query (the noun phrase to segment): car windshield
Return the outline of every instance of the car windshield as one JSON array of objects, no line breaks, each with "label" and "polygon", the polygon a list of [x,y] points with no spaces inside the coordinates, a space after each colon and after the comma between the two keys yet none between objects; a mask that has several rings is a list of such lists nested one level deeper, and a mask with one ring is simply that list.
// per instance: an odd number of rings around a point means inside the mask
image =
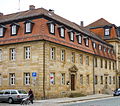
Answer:
[{"label": "car windshield", "polygon": [[23,90],[18,90],[19,94],[27,94],[27,92]]}]

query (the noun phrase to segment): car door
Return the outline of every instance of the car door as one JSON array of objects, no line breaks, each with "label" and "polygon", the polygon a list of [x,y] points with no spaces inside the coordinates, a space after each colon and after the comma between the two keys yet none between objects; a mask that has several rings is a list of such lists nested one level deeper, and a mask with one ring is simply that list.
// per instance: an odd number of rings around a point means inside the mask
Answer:
[{"label": "car door", "polygon": [[4,101],[3,100],[4,91],[2,89],[0,92],[0,102]]},{"label": "car door", "polygon": [[10,97],[10,90],[5,90],[3,97],[3,99],[6,103],[7,102],[9,97]]}]

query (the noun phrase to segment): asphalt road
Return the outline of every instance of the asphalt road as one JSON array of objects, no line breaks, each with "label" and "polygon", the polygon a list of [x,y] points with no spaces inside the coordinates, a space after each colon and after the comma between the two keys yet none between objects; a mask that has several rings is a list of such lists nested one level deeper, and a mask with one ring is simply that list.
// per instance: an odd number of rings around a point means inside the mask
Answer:
[{"label": "asphalt road", "polygon": [[114,97],[102,99],[93,100],[85,101],[80,102],[82,101],[80,101],[73,103],[64,104],[63,106],[120,106],[120,96],[116,97]]}]

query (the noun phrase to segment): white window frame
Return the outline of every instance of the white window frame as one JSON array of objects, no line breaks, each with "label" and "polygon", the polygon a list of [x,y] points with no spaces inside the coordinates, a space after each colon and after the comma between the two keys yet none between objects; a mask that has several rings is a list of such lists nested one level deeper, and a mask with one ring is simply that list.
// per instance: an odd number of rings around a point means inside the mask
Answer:
[{"label": "white window frame", "polygon": [[30,73],[24,73],[24,84],[26,85],[30,85]]},{"label": "white window frame", "polygon": [[10,59],[12,60],[16,60],[16,52],[15,48],[11,48],[10,51]]},{"label": "white window frame", "polygon": [[65,37],[65,29],[61,27],[60,30],[60,35],[61,37]]},{"label": "white window frame", "polygon": [[110,32],[110,30],[111,29],[107,28],[105,30],[105,36],[109,36]]},{"label": "white window frame", "polygon": [[83,54],[80,54],[80,64],[83,64]]},{"label": "white window frame", "polygon": [[71,60],[74,64],[75,62],[75,52],[72,52],[71,55]]},{"label": "white window frame", "polygon": [[82,36],[80,35],[78,35],[78,43],[80,43],[81,45],[82,41]]},{"label": "white window frame", "polygon": [[55,26],[52,22],[50,25],[50,33],[54,34],[55,32]]},{"label": "white window frame", "polygon": [[51,60],[55,60],[55,47],[51,47],[50,52],[50,58]]},{"label": "white window frame", "polygon": [[88,46],[89,46],[89,39],[87,37],[85,40],[85,45]]},{"label": "white window frame", "polygon": [[61,73],[61,85],[65,85],[65,73]]},{"label": "white window frame", "polygon": [[10,73],[9,76],[10,78],[9,79],[10,85],[15,85],[15,73]]},{"label": "white window frame", "polygon": [[93,47],[96,48],[96,44],[97,43],[93,42]]},{"label": "white window frame", "polygon": [[3,35],[4,28],[2,26],[0,29],[0,37],[4,36]]},{"label": "white window frame", "polygon": [[31,24],[32,23],[29,22],[25,23],[25,31],[26,33],[30,33],[31,31]]},{"label": "white window frame", "polygon": [[0,49],[0,61],[2,61],[3,56],[2,58],[3,53],[2,55],[2,49]]},{"label": "white window frame", "polygon": [[2,75],[0,73],[0,87],[2,84]]},{"label": "white window frame", "polygon": [[70,40],[73,41],[74,41],[74,32],[70,32]]},{"label": "white window frame", "polygon": [[65,61],[65,50],[61,50],[61,61]]},{"label": "white window frame", "polygon": [[99,46],[99,50],[102,50],[102,46],[100,44]]},{"label": "white window frame", "polygon": [[31,51],[29,46],[24,48],[25,50],[25,59],[30,59],[31,55],[30,57],[31,53]]},{"label": "white window frame", "polygon": [[11,28],[11,32],[12,30],[11,34],[14,35],[17,33],[17,26],[16,25],[12,25]]},{"label": "white window frame", "polygon": [[86,65],[89,65],[89,56],[86,56]]}]

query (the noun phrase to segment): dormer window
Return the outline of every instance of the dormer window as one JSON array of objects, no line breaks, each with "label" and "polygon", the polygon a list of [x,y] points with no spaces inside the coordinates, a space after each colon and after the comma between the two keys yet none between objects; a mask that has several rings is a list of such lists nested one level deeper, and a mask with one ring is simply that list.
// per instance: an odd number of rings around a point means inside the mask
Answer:
[{"label": "dormer window", "polygon": [[105,36],[109,36],[110,34],[110,30],[111,29],[107,28],[105,30]]},{"label": "dormer window", "polygon": [[59,31],[60,37],[64,38],[65,36],[65,30],[64,26],[60,26],[59,29]]},{"label": "dormer window", "polygon": [[74,43],[74,32],[73,31],[69,31],[69,35],[70,41],[73,41]]},{"label": "dormer window", "polygon": [[19,26],[19,24],[15,23],[14,23],[10,25],[11,27],[11,35],[17,35]]},{"label": "dormer window", "polygon": [[48,21],[50,22],[47,22],[49,29],[49,33],[51,34],[55,34],[55,23],[52,21]]},{"label": "dormer window", "polygon": [[100,44],[99,46],[99,50],[102,50],[102,46]]},{"label": "dormer window", "polygon": [[27,34],[28,33],[32,33],[33,25],[34,24],[31,20],[27,20],[24,24],[25,24],[25,33]]},{"label": "dormer window", "polygon": [[4,25],[0,25],[0,37],[3,37],[5,32],[6,27]]},{"label": "dormer window", "polygon": [[85,46],[89,46],[89,38],[85,37],[84,38]]},{"label": "dormer window", "polygon": [[93,48],[96,48],[96,44],[97,43],[93,42]]},{"label": "dormer window", "polygon": [[77,36],[78,43],[81,44],[82,42],[82,38],[81,34],[77,34],[76,36]]},{"label": "dormer window", "polygon": [[110,49],[108,49],[108,53],[110,53]]},{"label": "dormer window", "polygon": [[106,52],[106,48],[104,46],[104,52]]}]

